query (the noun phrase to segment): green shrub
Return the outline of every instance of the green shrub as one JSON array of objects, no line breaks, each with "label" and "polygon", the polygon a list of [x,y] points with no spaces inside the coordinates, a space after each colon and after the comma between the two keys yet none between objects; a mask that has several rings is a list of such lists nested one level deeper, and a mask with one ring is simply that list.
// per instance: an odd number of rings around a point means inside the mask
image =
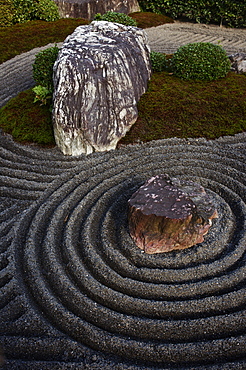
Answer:
[{"label": "green shrub", "polygon": [[13,22],[16,23],[23,23],[30,20],[34,19],[35,8],[36,2],[32,0],[13,0],[13,3],[15,10],[13,18]]},{"label": "green shrub", "polygon": [[220,24],[224,24],[233,27],[246,27],[246,11],[245,0],[191,0],[187,1],[181,0],[148,0],[150,1],[139,0],[139,4],[144,11],[150,11],[168,15],[173,18],[177,18],[185,16],[189,19],[199,22],[208,23],[210,22]]},{"label": "green shrub", "polygon": [[33,77],[37,85],[32,89],[35,94],[34,103],[40,101],[43,106],[47,104],[51,107],[52,103],[53,85],[53,67],[58,55],[59,50],[57,46],[54,46],[38,53],[35,58],[35,61],[33,65]]},{"label": "green shrub", "polygon": [[199,80],[206,80],[210,81],[225,77],[229,71],[231,65],[225,51],[221,46],[212,44],[207,42],[205,43],[199,42],[201,43],[191,43],[183,46],[178,49],[174,54],[172,60],[172,65],[174,74],[178,77],[188,80],[192,79]]},{"label": "green shrub", "polygon": [[14,23],[23,23],[27,21],[34,20],[39,20],[54,21],[59,19],[58,7],[53,0],[13,0],[13,4],[15,8],[14,19]]},{"label": "green shrub", "polygon": [[51,91],[53,91],[53,66],[57,58],[59,50],[57,46],[55,46],[46,49],[40,52],[35,56],[35,60],[33,66],[33,77],[37,85],[40,85],[46,88]]},{"label": "green shrub", "polygon": [[2,27],[11,26],[13,23],[13,18],[14,8],[12,2],[12,0],[0,0],[0,27]]},{"label": "green shrub", "polygon": [[51,103],[52,95],[52,91],[43,86],[39,85],[36,85],[32,90],[35,94],[34,103],[39,102],[41,102],[41,105],[46,105],[48,102]]},{"label": "green shrub", "polygon": [[56,4],[53,0],[39,0],[38,3],[38,5],[35,12],[35,19],[49,21],[54,21],[59,19],[60,18],[57,5]]},{"label": "green shrub", "polygon": [[94,20],[101,21],[106,21],[118,23],[128,26],[137,26],[137,22],[134,19],[127,15],[123,13],[119,13],[109,11],[102,15],[99,13],[98,13],[94,16]]},{"label": "green shrub", "polygon": [[151,51],[150,56],[151,65],[153,73],[154,72],[161,72],[167,69],[167,64],[166,55],[162,53],[153,51]]}]

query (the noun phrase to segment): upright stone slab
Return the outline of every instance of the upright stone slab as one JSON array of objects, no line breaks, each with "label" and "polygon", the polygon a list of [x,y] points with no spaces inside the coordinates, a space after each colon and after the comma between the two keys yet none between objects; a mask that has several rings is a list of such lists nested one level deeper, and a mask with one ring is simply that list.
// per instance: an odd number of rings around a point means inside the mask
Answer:
[{"label": "upright stone slab", "polygon": [[104,151],[115,149],[118,142],[126,133],[135,122],[138,116],[137,103],[140,97],[147,90],[147,84],[151,74],[150,55],[150,50],[147,44],[147,35],[143,30],[135,27],[126,26],[115,23],[102,21],[94,21],[90,25],[77,27],[73,34],[67,37],[59,54],[54,67],[54,75],[53,122],[55,139],[58,146],[65,155],[79,155],[83,153],[88,154],[94,151]]},{"label": "upright stone slab", "polygon": [[108,11],[123,13],[127,14],[140,11],[140,8],[137,0],[77,0],[54,0],[58,7],[59,13],[62,18],[84,18],[89,20],[93,19],[95,14],[98,13],[104,14]]}]

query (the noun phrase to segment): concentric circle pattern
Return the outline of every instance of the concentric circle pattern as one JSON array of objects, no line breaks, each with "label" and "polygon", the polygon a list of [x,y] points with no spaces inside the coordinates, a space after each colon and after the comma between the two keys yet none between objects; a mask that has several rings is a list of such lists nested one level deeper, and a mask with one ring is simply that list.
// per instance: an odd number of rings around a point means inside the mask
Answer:
[{"label": "concentric circle pattern", "polygon": [[[245,253],[246,245],[246,155],[245,134],[213,141],[172,139],[125,147],[111,152],[73,158],[64,157],[55,150],[40,150],[18,146],[7,137],[1,136],[1,202],[0,214],[3,221],[1,227],[1,339],[8,360],[5,368],[12,369],[229,369],[244,369],[246,349],[246,296],[245,287],[246,265]],[[127,220],[127,202],[135,190],[150,177],[164,172],[172,176],[199,182],[214,200],[219,214],[203,243],[185,250],[153,255],[146,254],[136,247],[129,235]]]}]

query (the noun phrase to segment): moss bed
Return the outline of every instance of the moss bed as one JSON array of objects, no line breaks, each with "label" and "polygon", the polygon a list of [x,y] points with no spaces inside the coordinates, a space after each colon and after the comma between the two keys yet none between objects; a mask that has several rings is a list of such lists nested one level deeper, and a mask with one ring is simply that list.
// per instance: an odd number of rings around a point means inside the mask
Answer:
[{"label": "moss bed", "polygon": [[[57,42],[62,42],[68,35],[72,33],[77,26],[90,23],[87,20],[79,18],[75,19],[71,17],[66,19],[60,19],[53,22],[39,21],[31,21],[9,27],[0,27],[0,63],[12,58],[19,54],[50,43]],[[167,23],[173,23],[174,21],[170,18],[165,16],[147,12],[138,12],[129,14],[137,21],[138,27],[143,28],[152,27]]]},{"label": "moss bed", "polygon": [[34,96],[32,89],[30,89],[20,93],[9,101],[5,106],[0,109],[0,126],[5,133],[11,134],[16,141],[23,143],[33,143],[45,146],[54,146],[55,144],[52,127],[51,117],[51,113],[48,106],[37,103],[33,104]]},{"label": "moss bed", "polygon": [[153,74],[147,91],[141,98],[138,105],[139,113],[138,119],[126,136],[119,142],[123,144],[128,144],[139,141],[145,142],[148,141],[173,137],[184,138],[191,138],[204,137],[208,139],[214,139],[226,135],[232,135],[242,132],[246,130],[246,75],[240,75],[230,72],[226,78],[210,82],[198,81],[184,81],[165,72]]},{"label": "moss bed", "polygon": [[[152,75],[147,92],[142,96],[138,104],[139,114],[138,120],[127,134],[118,144],[123,145],[172,137],[187,138],[203,137],[213,139],[226,135],[232,135],[246,131],[246,75],[240,75],[230,72],[226,78],[211,82],[197,81],[184,81],[166,72],[159,72]],[[38,103],[33,104],[34,94],[31,89],[19,94],[0,109],[0,126],[4,132],[11,134],[15,140],[24,143],[34,143],[40,145],[51,146],[55,145],[52,129],[50,109],[46,106],[42,106]],[[79,19],[62,19],[55,22],[34,21],[0,29],[1,39],[0,47],[2,62],[14,56],[38,46],[46,45],[50,42],[60,42],[79,25],[89,23],[85,20]],[[173,21],[161,15],[162,21],[158,15],[148,15],[148,13],[133,13],[142,28]]]},{"label": "moss bed", "polygon": [[[138,104],[139,116],[136,122],[131,129],[119,143],[124,145],[134,143],[173,137],[186,138],[204,137],[210,139],[214,139],[226,135],[232,135],[246,131],[246,75],[238,75],[230,72],[226,78],[211,82],[183,81],[165,72],[153,74],[149,84],[148,90],[141,98]],[[0,111],[0,127],[7,133],[11,134],[16,141],[23,142],[32,142],[42,145],[55,145],[51,122],[51,114],[47,106],[42,106],[38,103],[33,104],[34,94],[30,88],[9,101]]]},{"label": "moss bed", "polygon": [[39,21],[31,21],[9,27],[0,27],[0,63],[12,58],[15,56],[41,46],[56,42],[62,42],[78,25],[88,24],[88,21],[81,19],[73,19],[61,19],[53,22]]},{"label": "moss bed", "polygon": [[173,19],[161,14],[157,14],[149,12],[135,12],[137,13],[132,13],[128,15],[130,16],[137,21],[138,28],[139,27],[144,29],[145,28],[155,27],[163,24],[170,23],[174,23],[174,21]]}]

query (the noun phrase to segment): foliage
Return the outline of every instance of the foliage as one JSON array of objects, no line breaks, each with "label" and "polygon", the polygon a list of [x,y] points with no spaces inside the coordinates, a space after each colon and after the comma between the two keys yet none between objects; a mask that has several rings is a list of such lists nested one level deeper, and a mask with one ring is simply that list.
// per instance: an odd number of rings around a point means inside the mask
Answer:
[{"label": "foliage", "polygon": [[98,13],[94,16],[94,20],[101,21],[106,21],[118,23],[128,26],[137,26],[137,22],[131,17],[123,13],[120,13],[109,11],[102,15],[99,13]]},{"label": "foliage", "polygon": [[13,18],[13,23],[23,23],[32,20],[37,20],[54,21],[59,19],[58,6],[51,0],[13,0],[13,3],[15,10]]},{"label": "foliage", "polygon": [[37,85],[32,89],[35,94],[34,103],[40,101],[42,106],[48,104],[51,110],[52,108],[53,81],[53,67],[58,55],[59,50],[57,46],[53,46],[38,53],[35,57],[35,61],[33,65],[33,77]]},{"label": "foliage", "polygon": [[13,23],[23,23],[28,21],[34,19],[34,17],[36,6],[36,2],[32,0],[13,0],[13,4],[15,9],[13,17]]},{"label": "foliage", "polygon": [[50,100],[52,97],[52,91],[43,86],[39,85],[36,85],[32,90],[35,94],[34,103],[39,102],[37,101],[41,102],[42,105],[46,105]]},{"label": "foliage", "polygon": [[57,5],[56,4],[53,0],[38,0],[38,6],[37,6],[34,19],[49,21],[55,21],[59,19],[60,18]]},{"label": "foliage", "polygon": [[55,46],[46,49],[40,52],[35,56],[35,60],[33,66],[33,77],[37,85],[40,85],[44,87],[48,90],[52,92],[53,90],[53,66],[57,58],[59,50],[57,46]]},{"label": "foliage", "polygon": [[14,9],[13,5],[12,0],[0,0],[0,27],[2,27],[11,26],[13,23],[13,17]]},{"label": "foliage", "polygon": [[173,18],[185,17],[189,19],[194,20],[197,22],[223,24],[233,27],[246,27],[246,11],[245,0],[189,0],[185,1],[181,0],[148,0],[150,1],[139,0],[139,4],[144,11],[151,11],[168,15]]},{"label": "foliage", "polygon": [[4,107],[0,108],[0,127],[7,133],[11,134],[16,141],[34,143],[41,145],[54,145],[55,143],[53,135],[52,123],[51,119],[51,115],[48,105],[33,104],[33,93],[31,88],[29,90],[22,92],[8,102]]},{"label": "foliage", "polygon": [[230,70],[231,64],[227,56],[225,50],[221,46],[206,42],[206,43],[198,42],[200,43],[191,43],[180,47],[174,54],[172,59],[172,63],[173,71],[176,76],[187,80],[191,79],[202,80],[209,80],[209,81],[225,77]]},{"label": "foliage", "polygon": [[161,72],[167,69],[167,62],[166,55],[162,53],[159,52],[151,51],[150,56],[151,65],[153,73],[154,72]]},{"label": "foliage", "polygon": [[26,52],[34,48],[43,46],[51,43],[63,41],[68,35],[72,33],[77,26],[88,24],[88,20],[68,18],[62,19],[52,22],[48,22],[39,20],[16,24],[10,27],[4,27],[0,28],[0,63],[12,58],[17,55],[23,52]]}]

